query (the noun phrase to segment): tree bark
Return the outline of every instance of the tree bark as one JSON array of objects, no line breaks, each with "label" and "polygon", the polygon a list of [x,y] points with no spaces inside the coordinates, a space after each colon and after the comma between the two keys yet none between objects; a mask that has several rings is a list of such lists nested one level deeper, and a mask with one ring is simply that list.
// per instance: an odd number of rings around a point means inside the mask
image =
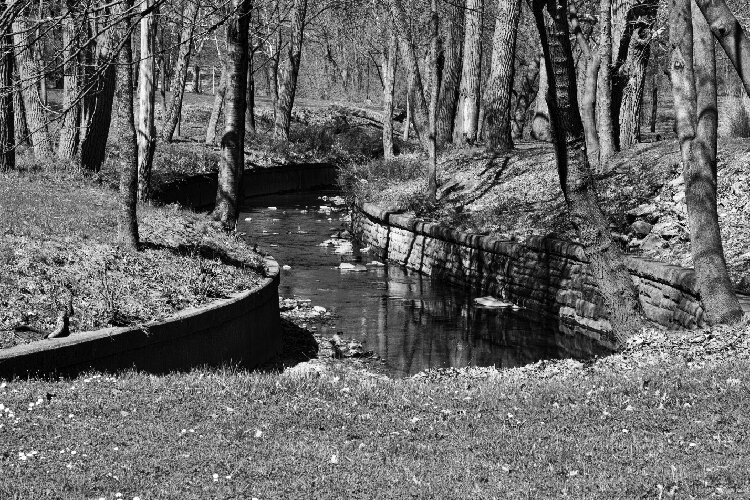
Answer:
[{"label": "tree bark", "polygon": [[458,0],[449,3],[449,12],[443,24],[444,28],[442,49],[443,59],[443,70],[439,93],[441,97],[438,104],[437,119],[437,145],[441,147],[453,141],[455,118],[458,106],[463,56],[463,49],[465,0]]},{"label": "tree bark", "polygon": [[649,124],[650,132],[655,134],[656,127],[658,108],[658,72],[656,69],[652,77],[651,102],[651,111]]},{"label": "tree bark", "polygon": [[438,59],[440,50],[439,27],[439,22],[437,0],[431,0],[430,5],[431,14],[430,18],[431,30],[431,38],[429,60],[430,71],[429,80],[430,99],[429,110],[429,131],[428,139],[429,143],[428,154],[429,159],[428,180],[427,197],[429,201],[434,203],[437,198],[437,153],[436,132],[437,110],[439,95],[439,83],[441,79],[440,69],[438,66]]},{"label": "tree bark", "polygon": [[239,213],[244,159],[245,112],[246,112],[248,48],[248,25],[251,0],[231,0],[232,13],[227,25],[227,81],[225,119],[225,127],[221,142],[221,157],[219,165],[218,185],[215,208],[213,212],[214,219],[220,221],[225,229],[230,230],[235,227]]},{"label": "tree bark", "polygon": [[523,74],[521,85],[513,106],[513,117],[511,125],[511,137],[514,141],[523,139],[523,133],[527,120],[527,114],[536,92],[535,83],[538,85],[537,81],[539,76],[539,60],[535,59],[534,63],[527,67]]},{"label": "tree bark", "polygon": [[518,26],[520,16],[521,0],[498,0],[497,9],[497,16],[493,41],[493,49],[490,75],[486,85],[485,96],[485,136],[489,149],[496,151],[506,151],[512,149],[513,145],[511,133],[511,97],[514,78],[514,67]]},{"label": "tree bark", "polygon": [[[134,104],[134,97],[133,93],[134,85],[133,73],[132,36],[129,24],[121,30],[121,36],[126,37],[119,55],[119,63],[118,80],[120,89],[119,96],[119,109],[123,116],[120,122],[125,126],[118,132],[125,135],[124,146],[120,156],[118,231],[120,241],[126,248],[137,250],[139,243],[139,233],[137,217],[138,175],[138,153],[137,132],[135,127]],[[132,6],[132,0],[123,0],[120,7],[122,13],[129,11]]]},{"label": "tree bark", "polygon": [[626,266],[621,252],[611,237],[608,220],[600,208],[593,177],[586,154],[584,134],[577,101],[576,79],[567,22],[567,6],[565,0],[534,0],[533,6],[534,14],[540,34],[550,81],[549,106],[560,182],[574,226],[583,245],[605,306],[615,342],[622,345],[627,337],[639,329],[642,324],[641,311],[638,295]]},{"label": "tree bark", "polygon": [[709,25],[711,30],[735,68],[742,81],[746,92],[750,97],[750,39],[736,18],[723,0],[697,0],[698,5]]},{"label": "tree bark", "polygon": [[[716,179],[715,151],[716,122],[715,81],[715,62],[706,61],[713,58],[713,42],[700,19],[692,19],[691,0],[672,0],[670,16],[670,76],[672,83],[677,130],[683,165],[683,173],[691,241],[691,248],[696,274],[697,284],[705,310],[706,320],[710,323],[734,322],[742,318],[742,309],[733,291],[726,267],[718,221],[716,194]],[[697,67],[694,63],[693,20],[700,31],[695,41]],[[697,87],[702,95],[698,98]]]},{"label": "tree bark", "polygon": [[552,142],[552,135],[551,124],[548,106],[549,80],[544,56],[542,55],[539,68],[539,81],[535,105],[535,110],[531,126],[531,137],[536,140],[547,142]]},{"label": "tree bark", "polygon": [[110,128],[117,71],[114,49],[115,41],[113,37],[113,27],[100,35],[97,44],[96,66],[97,71],[87,83],[84,98],[91,101],[91,107],[90,120],[85,127],[86,133],[81,139],[81,167],[86,171],[96,172],[100,170],[105,158],[105,151]]},{"label": "tree bark", "polygon": [[206,136],[205,143],[209,145],[215,144],[219,119],[224,105],[227,86],[227,81],[228,77],[227,66],[223,57],[221,60],[221,74],[218,88],[214,97],[214,101],[212,111],[206,131]]},{"label": "tree bark", "polygon": [[[0,172],[15,168],[15,145],[13,96],[14,92],[13,73],[13,40],[9,24],[6,30],[0,31]],[[11,5],[0,4],[7,9]]]},{"label": "tree bark", "polygon": [[274,139],[287,141],[289,138],[292,111],[297,87],[297,81],[301,59],[305,20],[307,7],[307,0],[295,0],[291,15],[292,20],[290,37],[284,69],[279,87],[279,93],[274,128]]},{"label": "tree bark", "polygon": [[[139,76],[139,110],[137,130],[138,154],[138,199],[147,200],[150,196],[150,182],[153,159],[156,143],[156,134],[154,122],[155,88],[155,63],[154,50],[156,35],[156,22],[155,13],[151,11],[141,19],[140,26],[141,30]],[[155,0],[145,0],[144,9],[152,8]]]},{"label": "tree bark", "polygon": [[406,13],[401,0],[388,0],[395,29],[400,42],[400,51],[407,74],[408,103],[411,119],[421,144],[425,151],[429,150],[429,113],[422,80],[422,76],[419,69],[417,54],[413,36],[409,28]]},{"label": "tree bark", "polygon": [[16,147],[23,145],[30,146],[30,142],[28,128],[26,120],[25,111],[21,94],[20,80],[17,73],[16,65],[14,59],[13,66],[13,93],[12,98],[14,113],[14,131]]},{"label": "tree bark", "polygon": [[245,120],[245,124],[246,138],[248,134],[256,135],[256,124],[254,112],[255,104],[255,83],[253,62],[255,51],[250,49],[248,57],[247,82],[247,106]]},{"label": "tree bark", "polygon": [[600,67],[597,81],[596,110],[596,122],[600,147],[598,164],[600,168],[607,163],[617,150],[617,143],[615,137],[612,109],[612,53],[613,49],[612,26],[612,0],[600,0],[600,36],[599,45]]},{"label": "tree bark", "polygon": [[181,119],[181,113],[186,84],[187,84],[187,75],[193,48],[193,39],[198,11],[198,5],[196,1],[192,0],[186,0],[183,9],[184,23],[180,36],[178,57],[175,70],[174,79],[172,86],[172,99],[164,119],[164,126],[161,136],[164,141],[169,142],[173,140],[175,133]]},{"label": "tree bark", "polygon": [[599,164],[600,148],[599,136],[597,131],[596,108],[597,80],[600,68],[600,58],[599,54],[594,54],[588,62],[586,70],[585,88],[582,105],[582,118],[586,140],[587,153],[590,162],[598,168]]},{"label": "tree bark", "polygon": [[41,100],[39,82],[43,75],[42,68],[38,65],[34,52],[34,48],[29,36],[30,32],[30,24],[25,17],[18,16],[13,24],[13,36],[16,53],[15,60],[20,80],[21,91],[29,134],[36,159],[48,159],[52,153],[52,141],[49,133],[46,113]]},{"label": "tree bark", "polygon": [[62,23],[64,70],[63,118],[59,138],[57,153],[58,158],[65,160],[72,159],[78,151],[81,113],[81,107],[78,101],[80,93],[79,84],[80,65],[78,52],[80,47],[76,31],[80,21],[76,8],[77,4],[74,0],[65,0],[66,8]]},{"label": "tree bark", "polygon": [[397,38],[392,26],[388,29],[388,44],[383,54],[382,70],[383,78],[383,126],[382,139],[384,154],[384,160],[388,161],[392,160],[394,156],[393,135],[393,120],[394,98],[395,80],[397,65],[397,49],[398,43]]},{"label": "tree bark", "polygon": [[458,142],[473,144],[477,139],[480,102],[481,70],[482,48],[481,42],[483,9],[483,0],[467,0],[465,20],[464,53],[461,80],[458,119],[456,134]]},{"label": "tree bark", "polygon": [[410,128],[412,121],[412,109],[410,95],[410,89],[407,81],[406,98],[406,116],[404,122],[403,128],[402,139],[406,143],[409,139],[410,132]]}]

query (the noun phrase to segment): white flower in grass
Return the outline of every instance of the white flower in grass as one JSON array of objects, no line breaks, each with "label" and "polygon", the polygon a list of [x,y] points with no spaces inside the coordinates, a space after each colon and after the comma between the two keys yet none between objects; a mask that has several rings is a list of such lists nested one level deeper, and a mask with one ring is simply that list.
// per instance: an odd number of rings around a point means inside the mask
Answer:
[{"label": "white flower in grass", "polygon": [[214,482],[218,482],[219,480],[219,475],[217,473],[213,473],[212,477]]},{"label": "white flower in grass", "polygon": [[257,439],[258,438],[262,437],[263,433],[262,431],[258,429],[255,433],[254,435]]},{"label": "white flower in grass", "polygon": [[339,462],[338,456],[335,454],[334,453],[331,457],[330,462],[332,464],[338,464]]}]

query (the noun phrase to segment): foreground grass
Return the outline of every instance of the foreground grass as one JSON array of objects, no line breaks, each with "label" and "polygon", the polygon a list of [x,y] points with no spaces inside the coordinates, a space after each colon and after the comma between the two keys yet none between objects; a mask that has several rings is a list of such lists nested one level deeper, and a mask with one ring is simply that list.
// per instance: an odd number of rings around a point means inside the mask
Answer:
[{"label": "foreground grass", "polygon": [[7,382],[0,390],[0,498],[114,498],[118,493],[127,498],[408,498],[705,498],[711,496],[747,497],[750,493],[750,441],[748,437],[750,393],[749,361],[725,360],[689,364],[666,356],[664,361],[635,367],[620,355],[602,366],[597,362],[586,367],[571,361],[494,373],[478,380],[471,377],[391,380],[371,375],[338,362],[318,371],[295,369],[284,374],[200,370],[160,377],[135,372],[112,377],[92,374],[74,380],[50,382],[36,380]]}]

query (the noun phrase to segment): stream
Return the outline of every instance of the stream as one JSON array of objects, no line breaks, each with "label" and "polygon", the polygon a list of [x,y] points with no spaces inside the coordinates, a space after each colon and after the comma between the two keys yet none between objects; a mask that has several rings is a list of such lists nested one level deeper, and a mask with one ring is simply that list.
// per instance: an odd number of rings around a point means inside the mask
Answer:
[{"label": "stream", "polygon": [[[345,206],[336,206],[330,199],[337,193],[330,191],[258,197],[245,203],[237,230],[244,232],[249,243],[270,254],[282,266],[279,293],[280,298],[306,299],[330,312],[332,319],[317,328],[325,336],[339,335],[355,339],[380,356],[393,376],[407,376],[429,368],[478,366],[517,367],[540,360],[580,356],[582,352],[588,354],[605,354],[592,342],[559,333],[557,319],[544,316],[535,311],[475,307],[473,299],[482,295],[470,289],[452,285],[394,264],[388,264],[350,240],[334,239],[335,245],[331,245],[332,236],[348,236],[343,231],[349,229],[349,215]],[[360,271],[340,269],[342,263],[360,269]]]}]

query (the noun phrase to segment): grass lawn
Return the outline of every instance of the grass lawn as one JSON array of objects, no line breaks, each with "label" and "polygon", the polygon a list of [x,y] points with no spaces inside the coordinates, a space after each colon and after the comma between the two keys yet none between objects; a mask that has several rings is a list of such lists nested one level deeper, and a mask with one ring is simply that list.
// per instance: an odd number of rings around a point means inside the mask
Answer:
[{"label": "grass lawn", "polygon": [[0,390],[0,499],[63,498],[214,498],[693,498],[750,496],[750,385],[748,356],[689,362],[679,355],[615,355],[584,366],[576,361],[563,361],[504,371],[470,370],[459,375],[394,380],[372,374],[341,360],[301,365],[282,374],[200,370],[165,376],[131,373],[115,376],[91,374],[68,381],[7,381]]}]

